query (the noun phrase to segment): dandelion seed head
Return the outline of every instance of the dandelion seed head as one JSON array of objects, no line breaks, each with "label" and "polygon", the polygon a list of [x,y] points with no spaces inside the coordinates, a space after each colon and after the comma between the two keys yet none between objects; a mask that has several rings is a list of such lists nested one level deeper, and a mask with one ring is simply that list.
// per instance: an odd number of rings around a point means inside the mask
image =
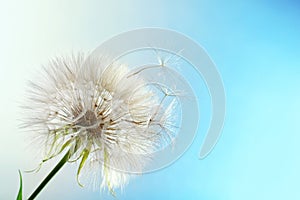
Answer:
[{"label": "dandelion seed head", "polygon": [[52,59],[50,63],[44,67],[39,80],[30,83],[27,100],[24,106],[24,110],[27,116],[24,120],[24,127],[32,132],[38,137],[43,136],[45,151],[45,161],[57,156],[67,147],[73,151],[70,161],[81,161],[77,171],[79,175],[82,166],[92,166],[100,171],[101,188],[111,190],[124,187],[128,182],[130,174],[118,169],[124,169],[142,173],[144,167],[151,158],[151,153],[161,146],[162,141],[171,141],[173,129],[171,118],[173,108],[176,104],[172,100],[167,107],[163,105],[160,98],[144,81],[138,73],[129,77],[130,71],[125,65],[112,61],[107,57],[86,57],[82,54]]}]

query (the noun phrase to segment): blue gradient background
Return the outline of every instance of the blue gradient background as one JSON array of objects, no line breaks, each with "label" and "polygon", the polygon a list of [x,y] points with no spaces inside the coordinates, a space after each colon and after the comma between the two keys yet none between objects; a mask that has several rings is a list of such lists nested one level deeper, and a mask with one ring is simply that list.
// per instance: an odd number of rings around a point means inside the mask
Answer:
[{"label": "blue gradient background", "polygon": [[[208,125],[207,110],[203,110],[200,130],[192,146],[175,164],[158,172],[144,175],[133,179],[123,192],[118,191],[118,199],[200,199],[211,200],[300,199],[300,155],[300,122],[300,3],[296,1],[214,1],[144,1],[104,2],[88,0],[84,1],[32,1],[2,1],[0,20],[1,24],[0,41],[0,87],[1,91],[0,118],[1,127],[0,156],[0,199],[13,199],[18,189],[18,180],[17,169],[28,169],[37,163],[33,151],[28,150],[21,132],[16,126],[19,117],[18,102],[23,92],[25,82],[32,77],[32,72],[37,69],[51,57],[77,50],[91,51],[107,38],[124,31],[142,27],[157,27],[173,29],[189,36],[204,47],[216,64],[223,79],[227,98],[227,110],[225,126],[221,138],[212,153],[202,161],[197,158]],[[75,168],[71,165],[63,169],[40,195],[38,199],[114,199],[110,196],[78,187],[75,180]],[[26,197],[51,167],[47,168],[38,175],[24,174]],[[198,82],[191,82],[195,87]]]}]

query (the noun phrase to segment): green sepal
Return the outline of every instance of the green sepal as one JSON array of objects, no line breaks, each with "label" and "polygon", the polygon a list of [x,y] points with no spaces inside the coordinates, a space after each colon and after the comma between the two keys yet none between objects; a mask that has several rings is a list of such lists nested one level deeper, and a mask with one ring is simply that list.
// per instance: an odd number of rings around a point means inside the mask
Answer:
[{"label": "green sepal", "polygon": [[70,139],[64,143],[60,150],[55,154],[47,158],[43,159],[42,163],[43,163],[53,158],[54,157],[55,157],[64,151],[66,147],[67,147],[75,140],[72,138]]},{"label": "green sepal", "polygon": [[81,154],[82,158],[78,168],[77,175],[77,183],[80,184],[78,185],[82,187],[84,186],[80,183],[79,179],[79,175],[85,163],[85,162],[87,159],[89,155],[90,151],[89,149],[85,148],[82,152]]},{"label": "green sepal", "polygon": [[64,151],[66,147],[70,146],[74,140],[72,137],[71,139],[70,139],[64,143],[64,144],[59,151],[60,152],[58,152],[55,154],[49,157],[43,159],[35,169],[31,170],[24,171],[27,173],[38,172],[39,172],[39,171],[41,168],[43,164],[44,163],[53,158],[54,157],[55,157]]},{"label": "green sepal", "polygon": [[107,184],[108,189],[111,195],[116,198],[116,194],[112,187],[111,186],[110,181],[108,179],[108,171],[109,159],[109,155],[105,147],[104,149],[104,173]]}]

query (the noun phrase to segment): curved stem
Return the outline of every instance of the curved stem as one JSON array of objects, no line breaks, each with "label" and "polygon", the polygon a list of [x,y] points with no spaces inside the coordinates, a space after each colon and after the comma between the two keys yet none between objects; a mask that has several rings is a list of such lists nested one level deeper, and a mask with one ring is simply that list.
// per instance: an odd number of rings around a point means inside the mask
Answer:
[{"label": "curved stem", "polygon": [[46,185],[51,179],[62,167],[69,159],[71,155],[70,149],[59,162],[55,167],[41,183],[31,195],[28,199],[29,200],[33,200]]}]

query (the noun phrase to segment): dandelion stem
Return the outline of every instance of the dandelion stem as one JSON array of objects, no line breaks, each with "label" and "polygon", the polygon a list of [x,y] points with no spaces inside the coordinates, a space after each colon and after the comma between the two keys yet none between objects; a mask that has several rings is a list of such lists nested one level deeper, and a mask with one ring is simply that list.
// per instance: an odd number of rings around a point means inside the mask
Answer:
[{"label": "dandelion stem", "polygon": [[51,179],[62,167],[69,159],[71,155],[70,149],[59,162],[55,167],[41,183],[31,195],[28,199],[29,200],[33,200],[46,185]]}]

